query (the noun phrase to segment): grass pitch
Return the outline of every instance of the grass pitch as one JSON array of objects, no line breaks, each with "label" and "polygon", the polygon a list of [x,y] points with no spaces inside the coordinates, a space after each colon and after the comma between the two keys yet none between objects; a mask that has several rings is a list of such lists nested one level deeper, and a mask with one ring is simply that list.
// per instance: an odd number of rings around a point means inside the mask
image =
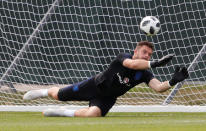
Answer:
[{"label": "grass pitch", "polygon": [[58,117],[44,117],[38,112],[0,112],[0,131],[205,131],[206,127],[206,113],[109,113],[106,117],[92,118],[80,118]]}]

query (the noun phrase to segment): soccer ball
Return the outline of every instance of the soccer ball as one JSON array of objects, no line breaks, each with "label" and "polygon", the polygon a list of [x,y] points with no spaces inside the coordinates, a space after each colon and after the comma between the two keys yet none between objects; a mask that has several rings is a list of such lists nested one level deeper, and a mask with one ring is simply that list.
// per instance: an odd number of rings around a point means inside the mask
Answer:
[{"label": "soccer ball", "polygon": [[151,36],[155,35],[159,32],[160,28],[160,23],[159,19],[155,18],[157,17],[151,16],[147,16],[145,17],[141,20],[140,27],[141,31],[143,31],[147,36]]}]

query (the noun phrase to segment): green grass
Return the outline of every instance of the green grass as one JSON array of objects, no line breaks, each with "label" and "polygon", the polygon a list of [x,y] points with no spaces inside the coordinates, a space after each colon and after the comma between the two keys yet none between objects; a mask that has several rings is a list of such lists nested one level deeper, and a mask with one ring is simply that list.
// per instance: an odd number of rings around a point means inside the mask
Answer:
[{"label": "green grass", "polygon": [[55,117],[44,117],[38,112],[0,112],[0,131],[114,131],[112,130],[119,131],[202,131],[206,129],[206,113],[109,113],[106,117],[94,118],[77,118]]}]

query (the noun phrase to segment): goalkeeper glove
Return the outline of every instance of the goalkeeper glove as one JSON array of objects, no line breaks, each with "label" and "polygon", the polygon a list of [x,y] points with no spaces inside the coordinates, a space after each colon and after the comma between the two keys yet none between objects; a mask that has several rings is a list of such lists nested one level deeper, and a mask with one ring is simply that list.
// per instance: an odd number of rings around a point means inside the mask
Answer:
[{"label": "goalkeeper glove", "polygon": [[173,58],[174,54],[170,54],[168,55],[167,55],[163,57],[159,60],[155,61],[151,61],[150,63],[150,67],[153,68],[166,65],[169,61]]},{"label": "goalkeeper glove", "polygon": [[172,86],[176,85],[177,83],[182,81],[188,77],[189,75],[186,67],[184,67],[180,69],[179,65],[177,68],[176,66],[175,72],[172,78],[169,82],[169,85]]}]

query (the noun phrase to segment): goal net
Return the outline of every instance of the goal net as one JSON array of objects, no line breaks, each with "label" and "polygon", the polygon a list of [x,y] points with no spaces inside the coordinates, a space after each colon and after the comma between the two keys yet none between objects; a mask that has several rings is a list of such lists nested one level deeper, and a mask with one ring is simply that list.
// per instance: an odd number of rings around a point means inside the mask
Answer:
[{"label": "goal net", "polygon": [[[2,0],[0,3],[0,84],[0,103],[1,107],[10,107],[15,106],[15,110],[19,106],[23,106],[24,109],[29,106],[36,108],[42,106],[62,106],[67,105],[88,106],[88,101],[80,102],[74,101],[62,102],[56,101],[50,98],[46,98],[30,101],[25,101],[21,98],[26,91],[45,88],[58,87],[64,87],[70,84],[84,80],[106,69],[111,61],[115,58],[118,53],[123,52],[132,54],[137,42],[147,40],[154,43],[155,49],[152,59],[158,59],[170,53],[174,53],[175,57],[167,66],[151,69],[155,76],[161,81],[170,80],[176,66],[186,66],[189,70],[190,77],[173,88],[164,93],[157,93],[144,84],[138,85],[122,96],[118,98],[115,108],[121,105],[137,106],[141,107],[145,106],[168,105],[191,106],[204,106],[206,103],[206,24],[206,1],[200,0],[190,1],[178,0],[174,1],[168,0],[163,1],[159,0],[45,0],[31,0],[33,1],[23,0],[16,1],[8,0]],[[145,16],[156,16],[161,21],[161,30],[156,36],[148,37],[141,33],[139,27],[140,21]],[[8,108],[0,108],[8,110]]]}]

